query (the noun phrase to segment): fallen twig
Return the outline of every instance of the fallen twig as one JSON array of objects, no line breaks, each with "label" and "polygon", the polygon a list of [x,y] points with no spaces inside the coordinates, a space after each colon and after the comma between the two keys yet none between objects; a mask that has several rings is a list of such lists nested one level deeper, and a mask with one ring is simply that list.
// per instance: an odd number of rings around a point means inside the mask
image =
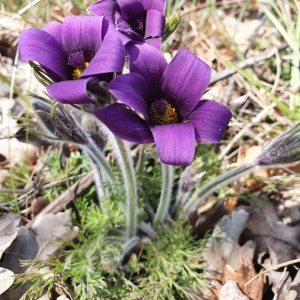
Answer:
[{"label": "fallen twig", "polygon": [[[277,53],[278,51],[282,51],[288,47],[288,43],[285,43],[277,47],[273,47],[265,50],[260,55],[254,56],[251,57],[241,62],[237,63],[237,68],[242,69],[252,66],[257,63],[265,60],[271,57]],[[217,74],[212,76],[209,86],[211,86],[220,81],[229,77],[237,73],[237,70],[233,68],[226,68],[225,70]]]},{"label": "fallen twig", "polygon": [[[93,172],[89,172],[83,177],[71,186],[66,190],[57,198],[51,203],[44,208],[37,216],[41,214],[54,213],[56,213],[60,211],[69,203],[76,198],[79,194],[93,183],[94,179],[94,177]],[[35,217],[26,225],[31,228],[32,223],[35,221],[36,217]]]}]

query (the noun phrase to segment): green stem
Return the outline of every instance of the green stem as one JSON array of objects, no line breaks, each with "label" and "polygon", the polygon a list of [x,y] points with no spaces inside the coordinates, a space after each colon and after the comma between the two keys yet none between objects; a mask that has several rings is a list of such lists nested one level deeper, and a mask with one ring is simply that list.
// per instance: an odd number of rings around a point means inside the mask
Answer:
[{"label": "green stem", "polygon": [[197,209],[197,208],[204,199],[215,191],[219,189],[225,185],[232,182],[237,178],[245,174],[250,173],[262,168],[254,163],[251,163],[246,165],[234,168],[220,175],[203,186],[199,189],[194,192],[189,201],[185,206],[184,209],[187,214],[188,215]]},{"label": "green stem", "polygon": [[95,183],[95,187],[97,192],[98,200],[98,204],[100,208],[101,206],[101,198],[106,197],[105,188],[104,190],[103,183],[103,176],[102,171],[103,173],[102,166],[95,158],[95,157],[91,151],[88,147],[82,147],[82,148],[87,156],[88,156],[90,160],[90,164],[93,170],[94,179]]},{"label": "green stem", "polygon": [[87,146],[89,150],[89,154],[91,155],[93,160],[98,163],[103,170],[105,174],[105,176],[109,183],[115,183],[116,181],[115,175],[113,174],[112,170],[105,157],[102,151],[101,151],[93,140],[94,139],[89,138],[89,142],[88,146]]},{"label": "green stem", "polygon": [[122,174],[124,182],[124,187],[126,195],[126,222],[127,238],[130,239],[136,235],[137,224],[137,220],[138,202],[137,196],[136,175],[133,167],[133,163],[130,155],[129,148],[126,143],[126,142],[114,136],[111,132],[107,131],[110,139],[113,144],[115,153],[118,159],[119,164]]},{"label": "green stem", "polygon": [[162,189],[158,207],[154,219],[154,226],[156,226],[164,221],[168,212],[170,204],[171,198],[172,189],[173,181],[174,170],[173,166],[164,164],[162,164]]},{"label": "green stem", "polygon": [[141,176],[143,173],[144,164],[146,155],[145,154],[146,145],[142,144],[141,146],[140,144],[140,148],[138,161],[136,167],[136,172],[137,176]]}]

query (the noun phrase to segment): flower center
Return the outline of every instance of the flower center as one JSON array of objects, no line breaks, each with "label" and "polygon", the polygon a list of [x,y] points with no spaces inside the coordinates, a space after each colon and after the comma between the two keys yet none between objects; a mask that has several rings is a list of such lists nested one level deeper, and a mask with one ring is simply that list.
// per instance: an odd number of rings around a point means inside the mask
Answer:
[{"label": "flower center", "polygon": [[162,99],[158,100],[156,100],[150,104],[150,123],[154,125],[161,125],[178,123],[178,117],[175,108],[170,105],[166,100]]},{"label": "flower center", "polygon": [[79,69],[79,68],[74,70],[72,74],[74,80],[78,79],[86,68],[87,68],[89,64],[90,63],[86,62],[84,68]]},{"label": "flower center", "polygon": [[86,68],[88,67],[89,63],[90,62],[86,62],[82,51],[76,51],[72,53],[71,53],[68,58],[67,64],[74,68],[74,70],[72,74],[74,80],[78,79]]},{"label": "flower center", "polygon": [[145,18],[142,18],[135,20],[131,22],[129,21],[130,24],[134,31],[143,37],[144,37],[145,31]]}]

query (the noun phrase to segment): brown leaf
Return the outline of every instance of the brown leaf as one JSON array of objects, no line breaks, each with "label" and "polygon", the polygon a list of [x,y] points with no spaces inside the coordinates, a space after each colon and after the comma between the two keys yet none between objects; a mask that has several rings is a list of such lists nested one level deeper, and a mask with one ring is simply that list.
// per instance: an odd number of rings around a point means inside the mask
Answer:
[{"label": "brown leaf", "polygon": [[223,285],[220,291],[220,293],[219,300],[249,300],[249,298],[245,295],[243,294],[239,288],[239,287],[236,282],[232,281],[228,281],[227,283]]},{"label": "brown leaf", "polygon": [[[260,264],[266,269],[278,264],[286,262],[298,258],[300,249],[300,225],[293,226],[289,226],[279,220],[272,203],[271,203],[261,195],[259,202],[257,201],[254,206],[247,208],[250,213],[250,217],[246,226],[243,236],[246,240],[250,239],[255,241],[257,246],[258,262]],[[285,300],[287,296],[289,286],[292,280],[288,271],[275,271],[273,270],[266,273],[266,275],[272,284],[272,289],[278,300]]]},{"label": "brown leaf", "polygon": [[46,260],[49,255],[54,255],[59,248],[57,240],[59,239],[64,240],[70,240],[74,238],[77,234],[78,228],[72,226],[71,217],[71,209],[64,212],[60,212],[56,214],[46,214],[38,215],[31,228],[36,234],[36,240],[39,246],[39,250],[36,258],[42,260]]},{"label": "brown leaf", "polygon": [[[242,231],[243,231],[248,219],[248,213],[244,210],[240,210],[233,212],[231,219],[227,216],[223,216],[208,242],[205,250],[203,254],[205,265],[205,277],[208,282],[213,280],[224,281],[224,266],[229,263],[233,268],[237,268],[241,261],[248,261],[253,259],[254,251],[254,244],[249,240],[244,246],[240,246],[238,241]],[[210,291],[206,289],[205,296],[208,297],[213,297]]]},{"label": "brown leaf", "polygon": [[7,269],[0,267],[0,295],[4,293],[13,283],[14,281],[14,273],[11,271]]},{"label": "brown leaf", "polygon": [[236,282],[243,293],[253,300],[261,300],[263,295],[263,288],[264,284],[263,280],[263,276],[261,276],[246,286],[245,285],[250,279],[256,275],[255,269],[252,261],[248,261],[247,265],[243,262],[241,262],[239,266],[235,271],[229,264],[225,265],[224,272],[224,274],[226,282],[229,281],[234,281]]},{"label": "brown leaf", "polygon": [[17,225],[19,224],[21,218],[19,214],[12,213],[8,213],[1,217],[0,218],[0,258],[1,258],[4,252],[11,244],[16,237],[18,233],[18,229]]},{"label": "brown leaf", "polygon": [[300,295],[300,271],[299,269],[295,277],[289,288],[288,294],[287,295],[286,300],[297,300],[299,295]]}]

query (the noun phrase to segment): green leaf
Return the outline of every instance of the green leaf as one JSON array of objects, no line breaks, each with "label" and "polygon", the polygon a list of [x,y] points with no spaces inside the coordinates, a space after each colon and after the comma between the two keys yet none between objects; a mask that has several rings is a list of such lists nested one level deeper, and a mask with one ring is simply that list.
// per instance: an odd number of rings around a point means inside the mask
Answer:
[{"label": "green leaf", "polygon": [[162,41],[166,41],[171,34],[176,30],[179,25],[181,20],[181,16],[179,11],[169,19],[166,24],[164,29],[164,33]]}]

